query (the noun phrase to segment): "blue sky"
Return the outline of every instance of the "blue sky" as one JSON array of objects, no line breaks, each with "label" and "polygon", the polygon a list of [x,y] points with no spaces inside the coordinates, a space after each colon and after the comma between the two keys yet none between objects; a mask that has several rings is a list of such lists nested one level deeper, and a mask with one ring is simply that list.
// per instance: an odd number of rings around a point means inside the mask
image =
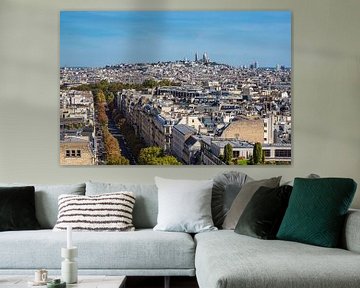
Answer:
[{"label": "blue sky", "polygon": [[76,66],[99,67],[122,63],[131,63],[167,61],[181,60],[185,58],[193,60],[196,51],[200,56],[206,51],[211,60],[236,66],[249,64],[256,61],[263,67],[273,67],[277,64],[291,67],[291,12],[287,11],[96,11],[62,11],[60,15],[60,66]]}]

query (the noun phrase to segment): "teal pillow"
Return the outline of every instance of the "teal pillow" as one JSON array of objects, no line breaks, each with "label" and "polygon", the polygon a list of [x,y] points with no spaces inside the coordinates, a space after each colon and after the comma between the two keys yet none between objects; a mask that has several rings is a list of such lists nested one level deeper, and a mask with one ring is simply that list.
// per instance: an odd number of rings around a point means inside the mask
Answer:
[{"label": "teal pillow", "polygon": [[277,234],[277,239],[284,240],[293,241],[325,247],[336,247],[338,246],[344,220],[346,214],[354,196],[357,184],[352,179],[346,178],[320,178],[316,179],[302,178],[295,178],[294,185],[286,212]]}]

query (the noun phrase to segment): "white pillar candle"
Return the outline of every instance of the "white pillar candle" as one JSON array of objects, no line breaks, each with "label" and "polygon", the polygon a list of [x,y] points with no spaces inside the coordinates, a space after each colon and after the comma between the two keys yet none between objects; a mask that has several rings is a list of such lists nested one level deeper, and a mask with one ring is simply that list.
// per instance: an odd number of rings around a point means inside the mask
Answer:
[{"label": "white pillar candle", "polygon": [[68,225],[70,226],[67,226],[67,247],[68,249],[72,248],[72,226]]}]

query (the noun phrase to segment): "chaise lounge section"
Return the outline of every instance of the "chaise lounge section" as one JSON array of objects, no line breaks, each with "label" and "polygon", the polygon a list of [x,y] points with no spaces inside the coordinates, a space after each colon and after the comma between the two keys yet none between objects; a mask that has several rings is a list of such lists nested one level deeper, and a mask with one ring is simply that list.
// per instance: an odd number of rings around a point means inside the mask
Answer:
[{"label": "chaise lounge section", "polygon": [[286,288],[290,287],[297,288],[307,287],[318,288],[322,287],[331,288],[350,288],[359,287],[360,277],[359,271],[360,267],[360,238],[359,234],[360,224],[360,211],[351,211],[348,215],[344,235],[346,244],[349,250],[337,248],[325,248],[296,242],[276,240],[264,240],[237,234],[230,230],[225,230],[199,234],[195,235],[196,249],[195,264],[197,280],[200,288],[260,288],[267,287]]}]

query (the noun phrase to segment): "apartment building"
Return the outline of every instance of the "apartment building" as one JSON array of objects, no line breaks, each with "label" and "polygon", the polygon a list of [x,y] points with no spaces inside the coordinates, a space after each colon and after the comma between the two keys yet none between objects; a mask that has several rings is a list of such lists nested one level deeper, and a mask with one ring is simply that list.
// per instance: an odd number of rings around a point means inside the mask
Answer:
[{"label": "apartment building", "polygon": [[96,158],[94,154],[88,137],[80,136],[69,136],[64,138],[64,139],[60,141],[60,165],[95,165],[95,160]]},{"label": "apartment building", "polygon": [[224,128],[220,135],[220,138],[227,139],[238,139],[242,141],[247,141],[253,143],[259,142],[262,143],[264,142],[264,123],[262,119],[258,117],[256,118],[238,117],[235,119]]},{"label": "apartment building", "polygon": [[179,160],[184,163],[185,163],[190,160],[186,158],[184,151],[186,142],[189,137],[196,134],[197,130],[192,127],[182,124],[178,124],[173,127],[172,132],[171,153],[174,156]]}]

